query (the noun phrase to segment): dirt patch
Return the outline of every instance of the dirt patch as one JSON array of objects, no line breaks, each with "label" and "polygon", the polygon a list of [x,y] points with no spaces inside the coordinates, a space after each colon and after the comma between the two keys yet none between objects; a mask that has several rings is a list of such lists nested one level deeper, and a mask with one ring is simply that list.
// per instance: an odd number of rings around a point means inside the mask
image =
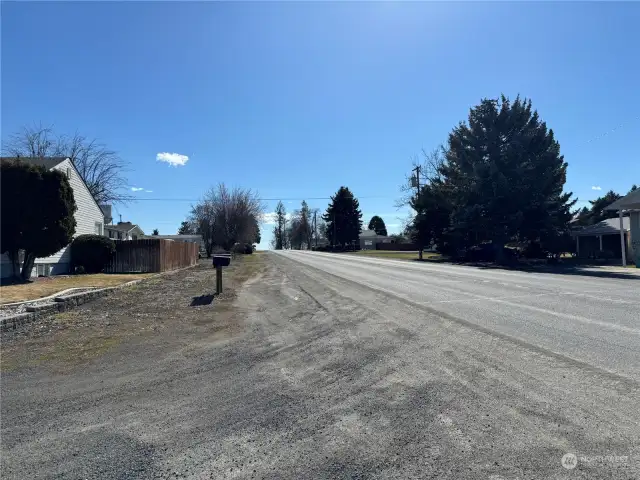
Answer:
[{"label": "dirt patch", "polygon": [[[90,361],[108,352],[112,352],[120,346],[126,349],[128,344],[135,344],[137,350],[143,345],[158,342],[187,342],[213,335],[218,339],[241,331],[241,323],[236,317],[233,305],[239,287],[245,282],[258,275],[264,267],[264,255],[239,256],[224,272],[224,293],[215,296],[215,272],[208,260],[204,260],[196,267],[157,277],[86,304],[68,312],[59,313],[4,334],[2,340],[2,360],[0,367],[3,371],[7,371],[44,365],[58,372]],[[212,298],[209,302],[193,302],[198,298]]]},{"label": "dirt patch", "polygon": [[36,299],[48,296],[70,288],[103,287],[109,287],[116,286],[131,281],[150,277],[155,274],[87,274],[85,275],[78,275],[45,277],[36,279],[32,282],[20,284],[6,285],[0,286],[0,304],[10,303]]}]

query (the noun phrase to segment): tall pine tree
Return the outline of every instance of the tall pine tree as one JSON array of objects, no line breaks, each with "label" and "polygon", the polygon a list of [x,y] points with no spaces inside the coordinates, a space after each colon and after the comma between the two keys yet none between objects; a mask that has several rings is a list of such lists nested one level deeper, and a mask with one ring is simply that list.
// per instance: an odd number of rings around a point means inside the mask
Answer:
[{"label": "tall pine tree", "polygon": [[462,122],[450,133],[445,163],[441,168],[442,183],[446,188],[453,204],[450,229],[460,246],[491,240],[499,258],[505,243],[512,240],[525,240],[553,243],[553,239],[567,231],[573,205],[572,194],[563,192],[567,166],[553,133],[532,108],[531,101],[518,97],[512,102],[503,95],[499,100],[484,100],[470,111],[467,124]]},{"label": "tall pine tree", "polygon": [[345,246],[358,241],[360,233],[362,229],[362,214],[359,207],[359,202],[347,187],[340,187],[336,194],[331,197],[331,202],[322,218],[326,223],[326,232],[328,241],[333,245]]},{"label": "tall pine tree", "polygon": [[275,218],[276,224],[274,228],[273,235],[274,236],[273,243],[274,249],[278,250],[282,250],[286,247],[286,243],[285,239],[286,233],[286,210],[282,202],[280,200],[276,207],[275,214]]}]

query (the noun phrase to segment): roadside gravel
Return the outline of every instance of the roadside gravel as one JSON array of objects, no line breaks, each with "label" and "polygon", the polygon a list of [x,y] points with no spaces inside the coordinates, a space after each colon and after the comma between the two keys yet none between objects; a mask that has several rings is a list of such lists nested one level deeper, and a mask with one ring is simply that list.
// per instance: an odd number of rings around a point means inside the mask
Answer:
[{"label": "roadside gravel", "polygon": [[[30,340],[66,339],[70,330],[87,339],[108,331],[119,343],[79,364],[56,357],[2,375],[2,440],[3,478],[172,478],[195,479],[224,478],[437,478],[506,480],[525,479],[626,479],[639,478],[638,386],[464,326],[371,289],[273,254],[263,254],[248,274],[237,269],[226,300],[193,307],[192,300],[212,292],[213,271],[204,266],[78,307],[79,317],[44,333],[18,334],[9,341],[9,348],[28,349]],[[583,457],[612,454],[627,458],[615,462],[581,461],[570,471],[560,463],[567,452]]]}]

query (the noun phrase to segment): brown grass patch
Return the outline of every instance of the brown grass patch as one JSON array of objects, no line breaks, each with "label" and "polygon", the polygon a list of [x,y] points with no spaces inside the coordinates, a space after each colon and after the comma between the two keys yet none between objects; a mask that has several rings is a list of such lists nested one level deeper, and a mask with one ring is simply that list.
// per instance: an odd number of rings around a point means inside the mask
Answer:
[{"label": "brown grass patch", "polygon": [[119,285],[134,280],[146,278],[155,274],[94,274],[63,276],[43,277],[29,283],[21,284],[0,286],[0,304],[17,302],[35,299],[52,295],[63,290],[71,288],[98,287],[110,287]]}]

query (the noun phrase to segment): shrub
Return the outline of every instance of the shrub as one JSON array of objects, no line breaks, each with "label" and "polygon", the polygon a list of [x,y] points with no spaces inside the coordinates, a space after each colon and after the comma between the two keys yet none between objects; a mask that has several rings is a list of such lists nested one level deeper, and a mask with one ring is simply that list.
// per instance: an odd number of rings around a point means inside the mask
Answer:
[{"label": "shrub", "polygon": [[522,253],[525,258],[530,259],[538,259],[547,258],[547,252],[544,250],[539,242],[530,242],[525,248]]},{"label": "shrub", "polygon": [[85,272],[90,273],[97,273],[102,271],[104,267],[110,260],[115,251],[115,242],[107,237],[88,234],[90,235],[81,235],[75,238],[71,244],[71,261],[75,267],[83,267]]},{"label": "shrub", "polygon": [[253,244],[247,243],[237,243],[232,247],[232,252],[238,254],[252,254],[254,250],[253,248]]}]

